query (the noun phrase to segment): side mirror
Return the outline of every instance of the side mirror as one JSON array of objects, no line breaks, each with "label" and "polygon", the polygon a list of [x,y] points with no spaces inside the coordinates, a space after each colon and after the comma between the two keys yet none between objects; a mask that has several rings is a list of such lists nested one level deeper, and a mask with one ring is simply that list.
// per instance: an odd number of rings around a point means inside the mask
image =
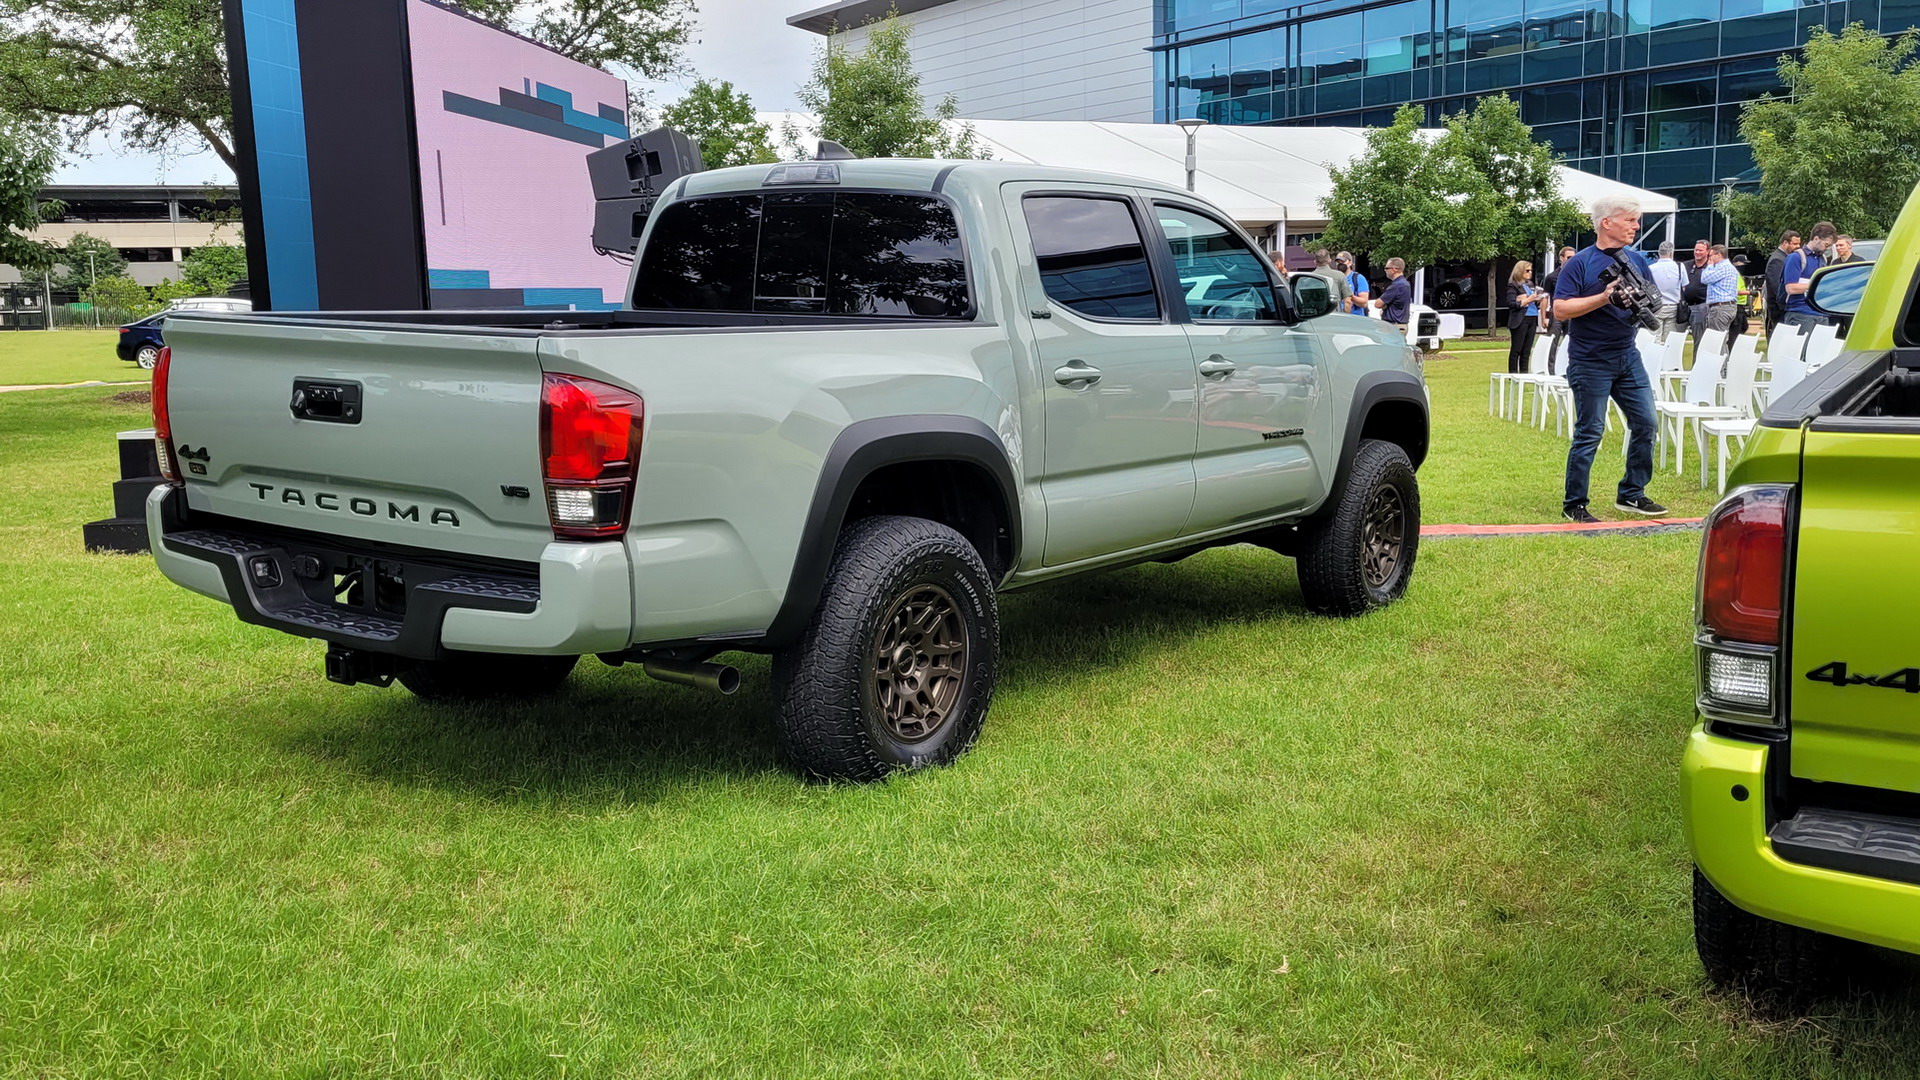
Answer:
[{"label": "side mirror", "polygon": [[1821,268],[1813,275],[1807,294],[1807,303],[1815,310],[1825,315],[1850,316],[1857,314],[1863,292],[1871,275],[1873,262],[1840,264]]},{"label": "side mirror", "polygon": [[1335,306],[1331,284],[1324,278],[1315,273],[1305,272],[1291,275],[1289,280],[1295,297],[1298,316],[1303,320],[1317,317],[1332,311]]}]

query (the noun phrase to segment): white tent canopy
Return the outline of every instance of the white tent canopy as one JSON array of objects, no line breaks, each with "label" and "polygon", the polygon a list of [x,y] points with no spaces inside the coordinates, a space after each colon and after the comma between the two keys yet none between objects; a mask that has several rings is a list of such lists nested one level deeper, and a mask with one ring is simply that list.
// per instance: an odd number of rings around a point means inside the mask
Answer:
[{"label": "white tent canopy", "polygon": [[[1331,191],[1328,166],[1343,166],[1364,152],[1366,128],[1205,125],[1197,131],[1195,190],[1250,229],[1279,225],[1289,231],[1315,229],[1326,224],[1319,200]],[[994,159],[1070,166],[1140,176],[1176,186],[1185,186],[1186,134],[1175,125],[1063,121],[968,120],[984,144]],[[1562,194],[1584,207],[1606,193],[1637,197],[1646,215],[1670,214],[1678,208],[1674,198],[1559,165]],[[1440,131],[1425,132],[1436,139]]]}]

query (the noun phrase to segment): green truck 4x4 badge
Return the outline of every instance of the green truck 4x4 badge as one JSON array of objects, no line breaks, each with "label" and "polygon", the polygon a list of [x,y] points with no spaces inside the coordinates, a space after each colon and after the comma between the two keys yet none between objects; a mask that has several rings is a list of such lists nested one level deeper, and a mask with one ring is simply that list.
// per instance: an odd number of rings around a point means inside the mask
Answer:
[{"label": "green truck 4x4 badge", "polygon": [[1835,661],[1823,665],[1807,673],[1806,678],[1811,681],[1827,682],[1837,687],[1860,685],[1903,690],[1908,693],[1920,693],[1920,668],[1907,667],[1883,676],[1850,674],[1847,663],[1843,661]]}]

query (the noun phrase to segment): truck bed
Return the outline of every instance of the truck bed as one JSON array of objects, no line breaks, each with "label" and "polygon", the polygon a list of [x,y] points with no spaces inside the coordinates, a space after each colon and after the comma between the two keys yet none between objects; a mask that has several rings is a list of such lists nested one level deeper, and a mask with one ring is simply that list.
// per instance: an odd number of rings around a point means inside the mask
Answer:
[{"label": "truck bed", "polygon": [[514,309],[427,311],[318,311],[241,313],[195,312],[170,316],[168,321],[205,318],[233,319],[289,325],[328,325],[349,324],[429,330],[435,328],[462,331],[479,329],[532,334],[653,330],[679,332],[703,330],[732,331],[770,328],[795,329],[819,328],[952,325],[896,316],[853,316],[774,313],[748,314],[660,310],[569,311]]}]

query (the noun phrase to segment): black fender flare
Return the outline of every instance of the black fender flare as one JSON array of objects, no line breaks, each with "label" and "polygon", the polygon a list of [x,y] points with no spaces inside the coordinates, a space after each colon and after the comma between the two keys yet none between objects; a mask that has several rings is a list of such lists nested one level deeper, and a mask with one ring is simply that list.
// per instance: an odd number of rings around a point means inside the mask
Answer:
[{"label": "black fender flare", "polygon": [[827,452],[805,520],[784,600],[760,643],[773,650],[796,642],[810,621],[822,591],[853,496],[867,478],[883,467],[914,461],[956,461],[980,467],[997,486],[1016,564],[1021,546],[1020,504],[1011,458],[998,434],[977,418],[952,415],[904,415],[857,421],[841,431]]},{"label": "black fender flare", "polygon": [[1350,405],[1335,473],[1326,498],[1310,517],[1316,519],[1330,515],[1337,504],[1337,496],[1344,489],[1360,444],[1367,417],[1377,405],[1387,402],[1403,402],[1416,406],[1421,418],[1417,447],[1408,454],[1416,471],[1425,459],[1430,442],[1430,412],[1424,385],[1418,376],[1402,370],[1383,369],[1368,372],[1356,382]]}]

